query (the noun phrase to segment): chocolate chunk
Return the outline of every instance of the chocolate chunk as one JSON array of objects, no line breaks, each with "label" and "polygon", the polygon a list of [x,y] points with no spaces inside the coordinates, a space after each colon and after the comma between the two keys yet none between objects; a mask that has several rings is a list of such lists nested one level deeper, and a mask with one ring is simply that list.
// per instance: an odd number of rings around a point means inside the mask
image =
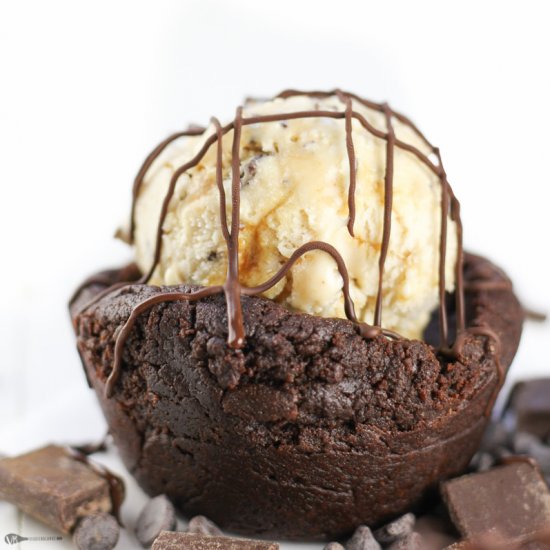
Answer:
[{"label": "chocolate chunk", "polygon": [[517,430],[531,433],[542,439],[544,439],[550,436],[550,378],[541,378],[518,383],[513,389],[510,406],[517,416]]},{"label": "chocolate chunk", "polygon": [[380,543],[385,544],[391,543],[411,533],[413,530],[416,519],[413,513],[408,513],[375,531],[374,536]]},{"label": "chocolate chunk", "polygon": [[450,516],[455,526],[463,536],[470,539],[478,537],[492,530],[497,530],[505,537],[514,540],[528,535],[542,528],[550,527],[550,492],[537,467],[527,460],[515,459],[513,462],[486,472],[463,476],[443,483],[441,489],[442,495]]},{"label": "chocolate chunk", "polygon": [[337,542],[330,542],[324,546],[323,550],[345,550],[344,547],[344,546]]},{"label": "chocolate chunk", "polygon": [[171,531],[175,529],[176,525],[176,518],[174,506],[165,495],[158,495],[148,501],[140,513],[135,530],[136,536],[141,545],[145,548],[150,547],[154,541],[162,531]]},{"label": "chocolate chunk", "polygon": [[0,463],[0,500],[5,500],[15,505],[24,512],[55,529],[68,534],[75,526],[80,517],[98,512],[110,512],[113,507],[109,482],[86,464],[76,459],[67,448],[51,445],[16,457],[3,459]]},{"label": "chocolate chunk", "polygon": [[391,544],[388,548],[388,550],[426,550],[426,546],[423,537],[419,533],[415,532],[410,532],[396,541]]},{"label": "chocolate chunk", "polygon": [[354,533],[350,540],[346,543],[345,548],[347,550],[380,550],[381,546],[380,545],[375,538],[369,527],[362,525],[357,528]]},{"label": "chocolate chunk", "polygon": [[189,522],[187,527],[186,532],[194,534],[198,534],[210,536],[223,536],[223,533],[216,524],[204,516],[199,515],[192,518]]},{"label": "chocolate chunk", "polygon": [[93,514],[80,520],[74,532],[73,540],[79,550],[112,550],[116,545],[118,541],[120,530],[118,523],[112,515],[104,513]]},{"label": "chocolate chunk", "polygon": [[222,537],[180,532],[174,532],[162,531],[153,544],[153,550],[180,550],[184,548],[187,550],[278,550],[279,547],[277,543],[257,540],[239,539],[228,537]]}]

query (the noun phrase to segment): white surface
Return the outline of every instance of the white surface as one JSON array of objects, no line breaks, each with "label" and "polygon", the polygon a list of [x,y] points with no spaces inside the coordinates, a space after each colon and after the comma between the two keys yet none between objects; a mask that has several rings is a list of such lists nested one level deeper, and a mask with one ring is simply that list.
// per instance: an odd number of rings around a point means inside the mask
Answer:
[{"label": "white surface", "polygon": [[[245,95],[269,96],[286,87],[323,88],[338,86],[377,100],[387,99],[393,107],[411,116],[432,141],[440,146],[450,179],[463,206],[467,248],[490,255],[508,271],[527,306],[550,311],[548,237],[550,233],[548,131],[550,124],[550,73],[547,68],[550,43],[544,2],[527,1],[522,3],[468,1],[452,4],[434,1],[353,2],[247,1],[103,1],[89,2],[21,0],[0,3],[0,233],[2,257],[0,269],[0,451],[17,453],[49,441],[80,442],[101,437],[106,427],[93,396],[88,389],[75,350],[65,305],[72,289],[83,277],[100,267],[119,264],[130,256],[124,246],[110,239],[117,224],[127,215],[132,178],[146,153],[165,135],[192,122],[204,123],[213,114],[227,118]],[[544,348],[548,343],[549,325],[528,325],[510,378],[548,374],[550,367]],[[0,548],[7,532],[42,536],[49,532],[0,502]],[[131,525],[144,500],[141,492],[131,483],[123,514]],[[57,543],[31,543],[34,549],[63,547]],[[121,471],[117,457],[108,455],[104,461]],[[124,537],[117,548],[133,548],[136,544]]]}]

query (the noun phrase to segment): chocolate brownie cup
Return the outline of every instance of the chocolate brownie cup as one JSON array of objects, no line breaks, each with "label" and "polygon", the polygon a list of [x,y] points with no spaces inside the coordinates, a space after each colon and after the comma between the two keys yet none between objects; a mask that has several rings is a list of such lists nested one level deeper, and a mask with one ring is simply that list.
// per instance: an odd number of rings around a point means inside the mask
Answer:
[{"label": "chocolate brownie cup", "polygon": [[[441,480],[463,472],[476,450],[488,420],[487,412],[516,351],[521,333],[523,310],[498,269],[482,258],[466,255],[464,268],[468,325],[458,359],[446,357],[425,341],[390,340],[381,335],[366,341],[350,321],[294,313],[263,297],[242,297],[247,343],[241,351],[227,347],[226,305],[220,294],[193,302],[170,302],[157,305],[140,315],[123,351],[124,367],[112,398],[105,397],[105,384],[112,367],[116,336],[135,305],[158,293],[194,290],[189,285],[164,289],[136,283],[110,292],[82,313],[77,313],[88,296],[76,301],[72,309],[78,336],[78,346],[90,384],[95,389],[115,442],[127,468],[150,495],[166,493],[185,515],[205,514],[226,529],[236,532],[310,540],[342,537],[361,524],[375,526],[421,504],[428,491]],[[500,349],[488,335],[476,334],[481,326],[490,328],[501,341]]]},{"label": "chocolate brownie cup", "polygon": [[[169,137],[147,158],[136,179],[129,240],[135,244],[137,265],[92,276],[75,294],[70,306],[79,350],[90,386],[95,389],[122,459],[142,487],[151,495],[165,493],[185,515],[205,514],[225,529],[243,533],[307,540],[341,537],[362,523],[374,527],[423,504],[439,481],[463,471],[477,448],[495,399],[519,342],[524,313],[504,272],[485,259],[463,253],[459,204],[447,180],[439,153],[407,118],[390,109],[337,90],[333,92],[285,92],[270,103],[237,110],[235,120],[224,127],[214,118],[210,130],[196,129]],[[190,149],[170,148],[179,138],[192,136]],[[225,136],[233,136],[230,157],[222,150]],[[304,211],[299,200],[311,196],[311,205]],[[343,166],[347,166],[348,187],[343,185]]]}]

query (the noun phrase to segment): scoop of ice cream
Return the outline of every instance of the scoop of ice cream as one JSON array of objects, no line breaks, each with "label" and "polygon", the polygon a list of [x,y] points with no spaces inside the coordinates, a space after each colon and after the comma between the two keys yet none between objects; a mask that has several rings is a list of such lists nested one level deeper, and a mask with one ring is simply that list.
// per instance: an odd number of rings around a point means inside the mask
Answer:
[{"label": "scoop of ice cream", "polygon": [[[350,291],[359,320],[372,324],[378,288],[379,260],[383,234],[384,184],[386,165],[386,141],[375,136],[354,119],[351,124],[356,160],[356,180],[354,237],[348,230],[348,195],[350,172],[344,119],[312,117],[248,125],[242,128],[240,169],[241,177],[241,205],[239,245],[240,282],[246,286],[259,285],[275,274],[298,247],[311,241],[324,241],[334,246],[345,261],[350,277]],[[392,228],[383,279],[383,326],[410,338],[420,337],[438,300],[438,273],[441,224],[441,184],[438,177],[412,153],[396,147],[394,153]],[[207,150],[198,164],[179,177],[164,221],[161,256],[149,283],[172,285],[185,282],[201,285],[224,284],[227,267],[227,252],[221,229],[216,174],[216,144]],[[134,237],[136,260],[141,270],[146,273],[152,265],[161,207],[173,173],[197,154],[208,137],[216,131],[210,126],[202,135],[181,138],[171,143],[148,169],[136,200]],[[264,295],[294,310],[326,317],[345,317],[341,278],[334,260],[323,251],[311,251],[301,258],[283,279]],[[313,110],[344,112],[346,106],[338,96],[325,97],[294,96],[264,101],[247,102],[242,113],[244,117]],[[456,225],[449,219],[447,233],[446,288],[453,291],[457,246]],[[223,139],[223,177],[228,218],[231,214],[231,145],[234,134],[230,130]],[[392,117],[396,138],[429,156],[431,150],[411,127]],[[386,132],[385,115],[354,100],[352,108],[379,130]]]}]

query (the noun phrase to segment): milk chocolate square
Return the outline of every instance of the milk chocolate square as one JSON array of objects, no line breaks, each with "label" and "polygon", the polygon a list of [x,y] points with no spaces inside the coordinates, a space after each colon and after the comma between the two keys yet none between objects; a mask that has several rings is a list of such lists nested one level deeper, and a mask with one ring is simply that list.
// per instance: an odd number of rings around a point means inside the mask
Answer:
[{"label": "milk chocolate square", "polygon": [[474,539],[492,532],[499,532],[505,539],[518,540],[550,526],[550,491],[537,466],[526,459],[512,462],[485,472],[462,476],[443,483],[441,489],[442,496],[454,525],[465,538]]},{"label": "milk chocolate square", "polygon": [[52,445],[16,457],[0,459],[0,500],[5,500],[15,505],[24,512],[55,529],[68,534],[74,527],[78,519],[89,514],[99,512],[109,512],[112,508],[108,482],[83,463],[74,459],[67,448]]}]

